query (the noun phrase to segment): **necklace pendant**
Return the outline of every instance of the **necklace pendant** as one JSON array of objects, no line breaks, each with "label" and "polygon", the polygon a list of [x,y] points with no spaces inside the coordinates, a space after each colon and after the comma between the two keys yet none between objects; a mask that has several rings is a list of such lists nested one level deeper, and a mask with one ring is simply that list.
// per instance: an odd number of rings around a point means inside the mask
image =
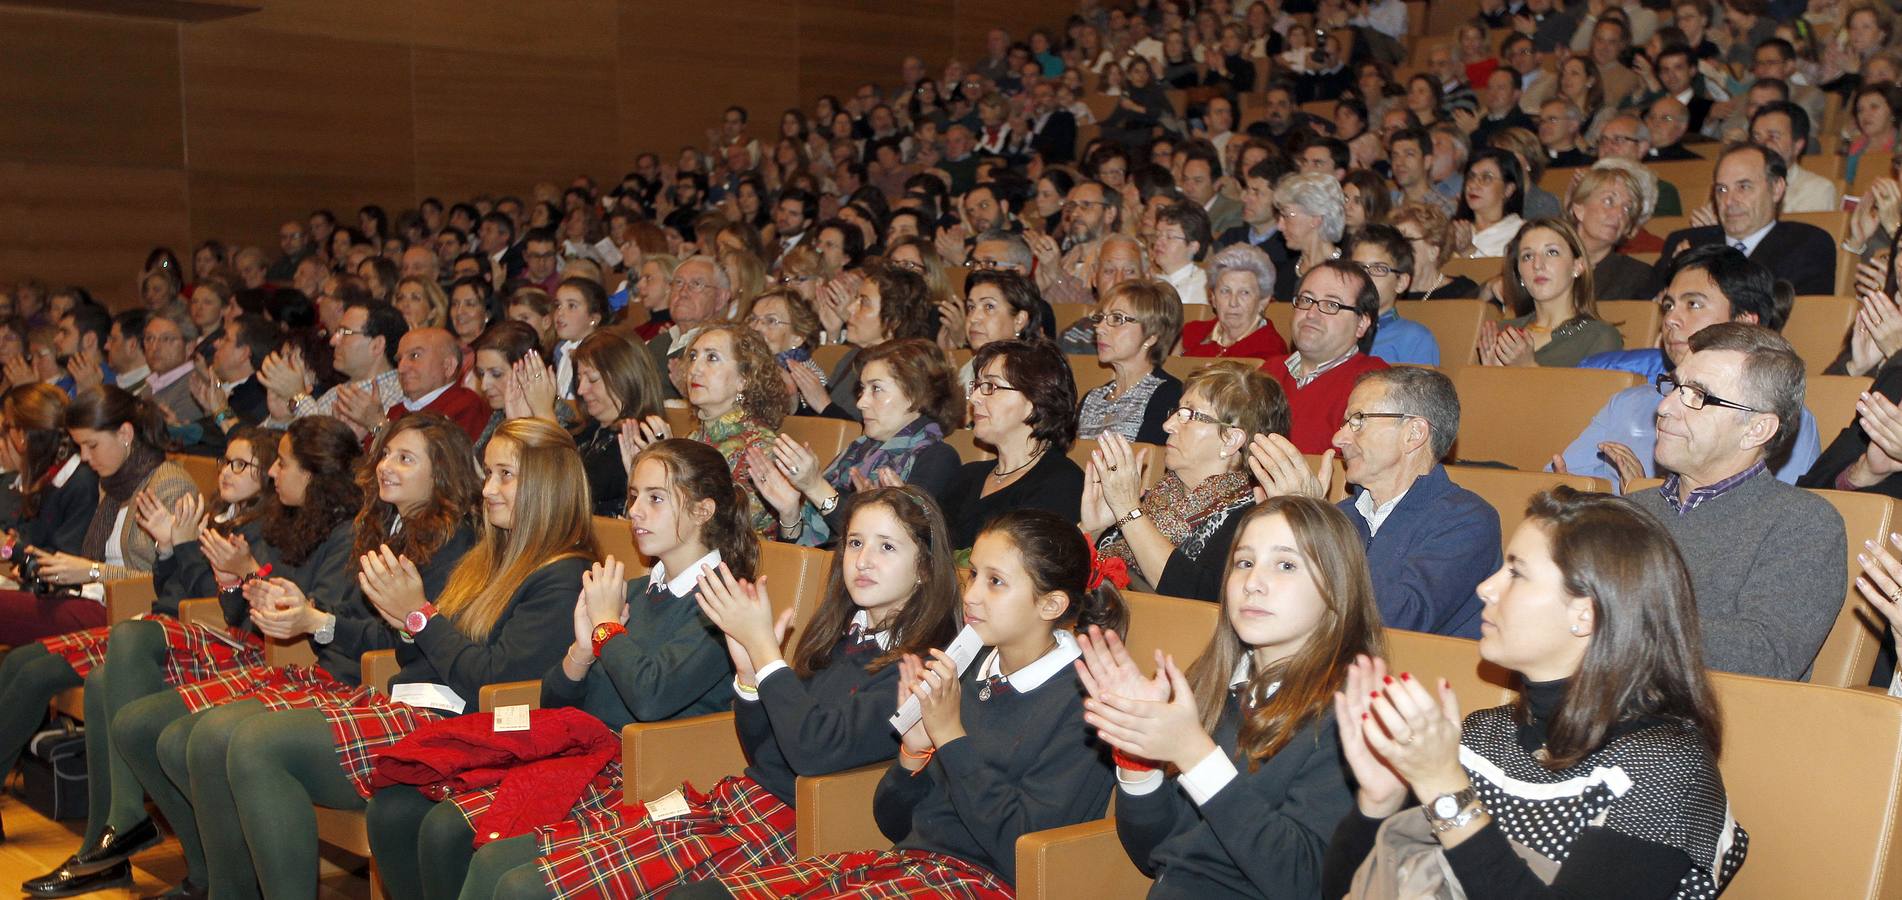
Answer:
[{"label": "necklace pendant", "polygon": [[987,683],[980,688],[978,694],[980,701],[988,701],[992,695],[992,689],[991,684]]}]

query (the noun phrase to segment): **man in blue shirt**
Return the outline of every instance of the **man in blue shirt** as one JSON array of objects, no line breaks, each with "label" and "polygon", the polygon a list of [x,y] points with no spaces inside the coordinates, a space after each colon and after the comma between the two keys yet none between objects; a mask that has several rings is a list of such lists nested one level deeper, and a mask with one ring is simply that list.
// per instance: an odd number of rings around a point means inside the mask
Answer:
[{"label": "man in blue shirt", "polygon": [[[1583,362],[1584,366],[1635,372],[1654,382],[1659,375],[1672,370],[1688,354],[1690,336],[1712,324],[1733,321],[1760,325],[1779,332],[1788,316],[1788,300],[1778,302],[1774,278],[1766,268],[1730,247],[1718,243],[1695,248],[1678,256],[1668,287],[1659,299],[1663,314],[1660,349],[1636,349],[1594,355]],[[1623,390],[1610,399],[1576,440],[1552,462],[1554,470],[1608,479],[1620,484],[1637,477],[1655,477],[1657,470],[1654,459],[1658,394],[1652,383]],[[1822,450],[1814,418],[1806,408],[1785,455],[1768,460],[1776,478],[1791,485],[1808,470]]]},{"label": "man in blue shirt", "polygon": [[1430,330],[1418,323],[1402,319],[1396,310],[1396,299],[1411,287],[1414,257],[1410,242],[1392,225],[1370,224],[1358,231],[1348,250],[1351,260],[1367,271],[1380,297],[1378,324],[1370,354],[1392,364],[1436,366],[1440,363],[1440,350]]},{"label": "man in blue shirt", "polygon": [[[53,383],[72,397],[80,386],[91,387],[111,381],[115,376],[105,358],[105,346],[110,339],[113,322],[111,314],[95,302],[81,301],[59,318],[56,345],[62,368],[67,372]],[[76,375],[86,376],[82,383]]]}]

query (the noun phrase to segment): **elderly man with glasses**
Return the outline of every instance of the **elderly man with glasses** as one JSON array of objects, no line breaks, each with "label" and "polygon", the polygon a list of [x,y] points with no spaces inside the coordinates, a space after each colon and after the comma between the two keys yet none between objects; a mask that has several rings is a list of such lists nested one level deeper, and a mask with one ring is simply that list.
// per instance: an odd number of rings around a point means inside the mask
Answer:
[{"label": "elderly man with glasses", "polygon": [[1250,446],[1250,469],[1269,494],[1299,493],[1324,498],[1337,451],[1351,489],[1340,505],[1364,541],[1381,621],[1388,627],[1473,638],[1479,637],[1481,605],[1475,588],[1500,566],[1501,531],[1498,513],[1483,498],[1451,482],[1441,462],[1457,435],[1461,405],[1451,381],[1439,371],[1418,367],[1399,367],[1360,374],[1347,401],[1346,412],[1316,475],[1289,442],[1273,435],[1256,436]]},{"label": "elderly man with glasses", "polygon": [[1676,542],[1689,571],[1698,607],[1704,662],[1713,669],[1791,680],[1805,680],[1843,604],[1848,574],[1837,562],[1847,551],[1842,517],[1823,498],[1776,480],[1767,464],[1793,437],[1805,390],[1805,365],[1779,334],[1757,325],[1727,322],[1708,326],[1690,337],[1688,356],[1658,382],[1656,460],[1668,474],[1662,487],[1638,491],[1631,498],[1658,518]]},{"label": "elderly man with glasses", "polygon": [[660,371],[668,373],[666,389],[668,400],[684,396],[684,366],[681,357],[697,335],[702,324],[723,314],[731,300],[731,284],[723,268],[710,256],[696,255],[681,262],[676,269],[671,283],[668,309],[673,323],[646,343],[646,349]]}]

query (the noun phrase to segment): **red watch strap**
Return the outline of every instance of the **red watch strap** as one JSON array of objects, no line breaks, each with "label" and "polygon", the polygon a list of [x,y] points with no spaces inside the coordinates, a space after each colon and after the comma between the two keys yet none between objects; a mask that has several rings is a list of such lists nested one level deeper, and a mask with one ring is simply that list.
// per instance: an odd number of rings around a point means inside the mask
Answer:
[{"label": "red watch strap", "polygon": [[619,623],[607,623],[595,628],[592,637],[592,652],[595,657],[599,658],[604,645],[616,635],[627,633],[625,626]]}]

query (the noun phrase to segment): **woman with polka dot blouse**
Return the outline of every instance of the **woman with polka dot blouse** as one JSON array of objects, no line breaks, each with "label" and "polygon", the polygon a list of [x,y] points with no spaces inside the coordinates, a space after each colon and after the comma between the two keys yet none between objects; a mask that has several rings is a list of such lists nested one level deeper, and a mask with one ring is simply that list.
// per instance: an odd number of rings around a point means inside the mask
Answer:
[{"label": "woman with polka dot blouse", "polygon": [[1523,682],[1518,702],[1460,716],[1458,702],[1445,679],[1428,686],[1422,674],[1388,672],[1381,660],[1359,659],[1334,707],[1345,758],[1357,783],[1356,804],[1337,828],[1325,861],[1323,897],[1450,896],[1453,880],[1471,898],[1714,898],[1744,861],[1748,834],[1732,819],[1717,762],[1721,742],[1719,712],[1702,663],[1694,601],[1684,564],[1661,525],[1625,499],[1562,488],[1535,496],[1507,548],[1504,567],[1477,588],[1484,604],[1480,657],[1519,674]]}]

